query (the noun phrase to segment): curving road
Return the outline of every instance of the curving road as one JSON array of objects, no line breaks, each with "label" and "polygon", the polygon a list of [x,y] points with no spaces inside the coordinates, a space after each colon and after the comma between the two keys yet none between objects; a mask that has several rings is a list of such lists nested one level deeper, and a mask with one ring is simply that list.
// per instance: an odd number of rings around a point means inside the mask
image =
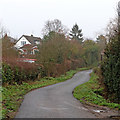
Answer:
[{"label": "curving road", "polygon": [[84,108],[80,102],[73,97],[72,92],[74,88],[80,84],[81,84],[88,81],[89,79],[89,74],[91,71],[92,70],[89,70],[85,71],[79,72],[73,76],[74,77],[64,82],[53,85],[46,87],[42,88],[32,91],[25,95],[23,102],[20,107],[18,112],[16,116],[16,118],[95,118],[95,115],[91,113],[85,108]]}]

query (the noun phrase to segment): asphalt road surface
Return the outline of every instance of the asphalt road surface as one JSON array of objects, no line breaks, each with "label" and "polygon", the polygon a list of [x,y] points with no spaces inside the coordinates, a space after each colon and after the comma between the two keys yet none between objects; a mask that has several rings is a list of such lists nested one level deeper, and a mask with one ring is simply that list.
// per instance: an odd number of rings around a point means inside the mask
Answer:
[{"label": "asphalt road surface", "polygon": [[42,88],[37,89],[32,91],[25,95],[24,99],[15,118],[95,118],[95,116],[93,113],[89,112],[89,110],[83,107],[83,105],[77,100],[73,97],[72,92],[77,85],[78,87],[78,85],[88,81],[90,77],[89,78],[89,74],[91,71],[92,70],[89,70],[85,71],[79,72],[73,76],[74,77],[64,82],[56,84]]}]

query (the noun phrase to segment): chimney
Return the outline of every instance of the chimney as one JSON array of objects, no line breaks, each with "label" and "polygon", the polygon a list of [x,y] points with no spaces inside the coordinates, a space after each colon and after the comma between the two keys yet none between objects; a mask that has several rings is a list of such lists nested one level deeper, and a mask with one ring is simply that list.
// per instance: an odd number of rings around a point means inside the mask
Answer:
[{"label": "chimney", "polygon": [[4,36],[5,39],[9,38],[8,37],[7,32]]},{"label": "chimney", "polygon": [[7,34],[7,32],[4,37],[8,37]]}]

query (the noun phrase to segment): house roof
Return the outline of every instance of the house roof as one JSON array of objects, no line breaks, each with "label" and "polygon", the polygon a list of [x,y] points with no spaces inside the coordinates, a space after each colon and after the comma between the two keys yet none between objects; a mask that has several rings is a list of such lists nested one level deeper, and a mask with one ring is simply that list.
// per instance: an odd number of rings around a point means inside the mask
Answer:
[{"label": "house roof", "polygon": [[19,39],[19,40],[23,37],[25,37],[31,44],[35,44],[35,41],[39,41],[40,43],[41,39],[40,37],[35,37],[32,35],[30,36],[26,35],[22,35]]},{"label": "house roof", "polygon": [[12,43],[16,43],[17,40],[9,36],[8,37]]},{"label": "house roof", "polygon": [[5,38],[6,38],[10,40],[10,42],[15,43],[16,43],[17,39],[13,38],[12,37],[7,35],[6,33],[4,37]]}]

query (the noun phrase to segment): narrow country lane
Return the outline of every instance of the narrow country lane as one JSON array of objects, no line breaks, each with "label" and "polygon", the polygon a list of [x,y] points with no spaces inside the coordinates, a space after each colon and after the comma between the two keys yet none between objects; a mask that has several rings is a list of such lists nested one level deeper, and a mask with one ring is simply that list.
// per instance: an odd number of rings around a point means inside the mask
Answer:
[{"label": "narrow country lane", "polygon": [[95,115],[91,113],[85,108],[84,108],[80,102],[73,97],[72,92],[77,85],[78,87],[78,85],[88,81],[90,77],[89,76],[91,70],[89,70],[85,71],[79,72],[73,76],[74,77],[64,82],[49,86],[32,91],[25,95],[23,102],[20,107],[18,112],[16,116],[16,118],[95,118]]}]

